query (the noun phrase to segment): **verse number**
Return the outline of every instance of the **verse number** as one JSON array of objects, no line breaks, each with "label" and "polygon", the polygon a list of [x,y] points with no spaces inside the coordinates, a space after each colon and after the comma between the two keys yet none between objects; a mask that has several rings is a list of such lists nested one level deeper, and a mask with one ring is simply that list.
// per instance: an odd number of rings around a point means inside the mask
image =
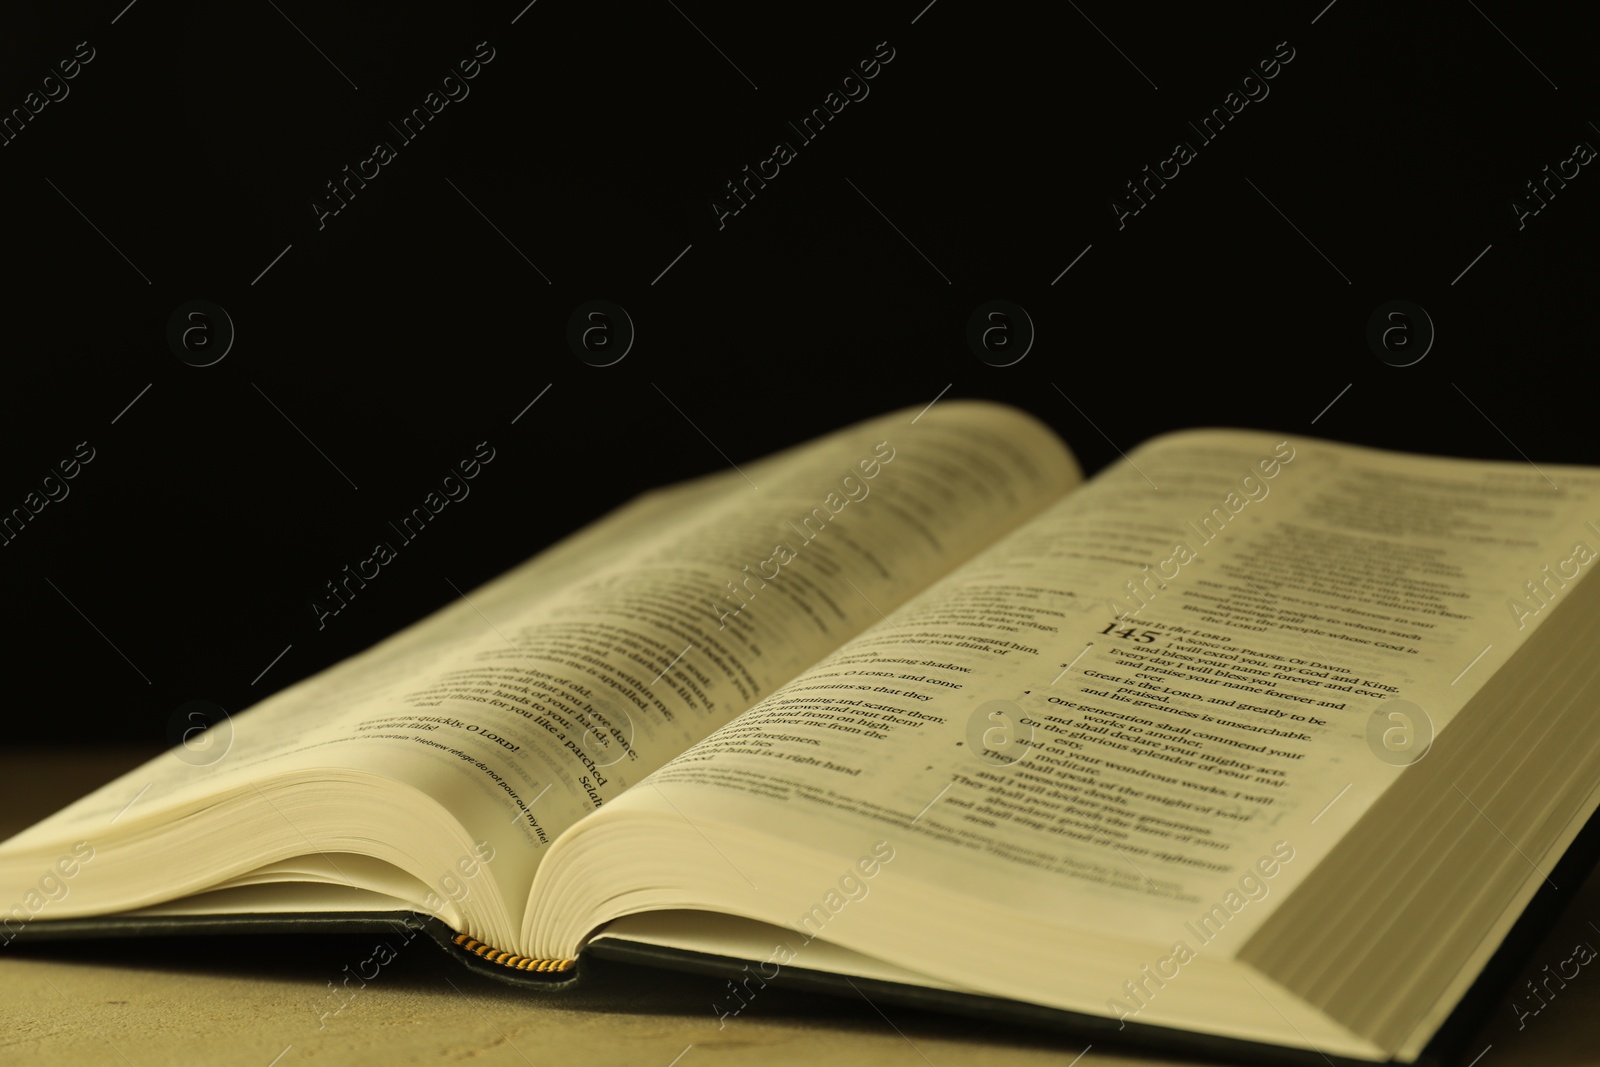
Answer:
[{"label": "verse number", "polygon": [[1117,623],[1113,621],[1106,626],[1100,633],[1104,635],[1113,635],[1139,643],[1154,643],[1159,632],[1150,630],[1136,631],[1132,628],[1128,627],[1118,630]]}]

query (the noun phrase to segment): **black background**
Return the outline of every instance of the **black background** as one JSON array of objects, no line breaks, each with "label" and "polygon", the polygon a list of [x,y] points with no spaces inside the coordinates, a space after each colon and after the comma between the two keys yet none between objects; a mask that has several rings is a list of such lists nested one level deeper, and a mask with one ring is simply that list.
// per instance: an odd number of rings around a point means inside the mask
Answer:
[{"label": "black background", "polygon": [[[975,4],[960,0],[771,7],[683,0],[620,5],[537,0],[416,7],[120,0],[4,16],[0,112],[10,112],[85,40],[95,56],[0,152],[6,389],[0,395],[0,515],[19,506],[82,440],[96,456],[0,553],[0,602],[6,610],[4,726],[11,741],[168,742],[178,708],[200,699],[234,712],[425,614],[644,489],[743,461],[887,410],[961,396],[1019,404],[1052,424],[1093,472],[1147,436],[1194,424],[1260,427],[1433,453],[1595,464],[1592,316],[1599,179],[1588,165],[1520,229],[1511,201],[1582,141],[1598,146],[1593,24],[1568,5],[1310,3],[1200,6]],[[356,600],[319,630],[310,602],[484,439],[497,458]],[[625,359],[604,368],[582,362],[565,341],[569,315],[591,298],[626,307],[638,334]],[[1368,315],[1395,298],[1425,307],[1438,336],[1420,363],[1392,367],[1367,345]],[[1038,334],[1023,360],[994,367],[967,346],[968,316],[992,298],[1025,307]],[[220,363],[192,367],[167,344],[168,317],[194,298],[225,307],[237,337]],[[1189,129],[1282,42],[1294,56],[1210,145]],[[883,41],[895,56],[810,144],[789,130]],[[485,40],[495,56],[409,145],[389,130]],[[1120,227],[1110,202],[1184,139],[1198,156]],[[784,139],[798,156],[721,227],[711,202]],[[385,139],[397,157],[320,227],[312,203]]]}]

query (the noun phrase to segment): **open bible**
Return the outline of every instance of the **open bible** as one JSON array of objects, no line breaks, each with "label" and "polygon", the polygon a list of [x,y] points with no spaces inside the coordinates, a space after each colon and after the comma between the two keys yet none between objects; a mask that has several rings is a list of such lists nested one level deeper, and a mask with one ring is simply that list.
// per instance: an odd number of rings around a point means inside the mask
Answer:
[{"label": "open bible", "polygon": [[0,845],[0,941],[113,933],[350,928],[406,917],[481,970],[557,992],[602,958],[727,975],[717,1018],[738,1014],[766,984],[790,982],[1051,1025],[1092,1036],[1293,1061],[1422,1061],[1549,901],[1557,872],[1592,862],[1600,757],[1600,584],[1585,577],[1600,545],[1600,470],[1414,456],[1258,431],[1201,429],[1153,438],[1087,482],[1064,443],[1029,414],[988,402],[948,401],[859,424],[754,463],[647,494],[387,640],[216,725]]}]

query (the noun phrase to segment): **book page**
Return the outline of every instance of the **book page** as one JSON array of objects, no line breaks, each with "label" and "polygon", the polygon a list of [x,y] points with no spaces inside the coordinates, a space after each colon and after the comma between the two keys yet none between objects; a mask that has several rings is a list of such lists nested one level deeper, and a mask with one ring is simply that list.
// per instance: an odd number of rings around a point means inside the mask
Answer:
[{"label": "book page", "polygon": [[[1011,914],[1035,946],[1071,942],[1073,928],[1149,941],[1174,966],[1170,947],[1229,957],[1538,625],[1540,614],[1595,557],[1596,473],[1559,467],[1559,489],[1532,465],[1412,457],[1317,441],[1213,430],[1159,437],[1093,480],[652,776],[604,815],[614,826],[637,810],[676,811],[741,866],[737,843],[758,833],[796,848],[844,854],[877,837],[893,842],[894,876],[879,880],[885,912],[849,946],[970,981],[974,961],[996,945],[984,907]],[[970,922],[939,932],[940,959],[921,958],[897,916],[918,897],[882,884],[934,886],[972,900]],[[790,923],[808,903],[726,880],[744,915]],[[1019,945],[1005,964],[1013,983],[1029,948]]]},{"label": "book page", "polygon": [[[1064,494],[1079,478],[1075,462],[1047,427],[1021,412],[988,403],[947,401],[919,414],[913,409],[842,430],[824,439],[669,492],[653,494],[612,523],[486,586],[391,641],[234,717],[226,756],[202,767],[171,752],[7,843],[6,851],[57,841],[87,825],[100,834],[141,832],[215,803],[222,793],[249,794],[263,783],[323,776],[354,790],[379,779],[403,783],[458,821],[474,842],[488,842],[515,921],[542,852],[561,832]],[[394,827],[344,827],[343,838],[398,836]],[[328,847],[316,834],[302,834],[306,849]]]}]

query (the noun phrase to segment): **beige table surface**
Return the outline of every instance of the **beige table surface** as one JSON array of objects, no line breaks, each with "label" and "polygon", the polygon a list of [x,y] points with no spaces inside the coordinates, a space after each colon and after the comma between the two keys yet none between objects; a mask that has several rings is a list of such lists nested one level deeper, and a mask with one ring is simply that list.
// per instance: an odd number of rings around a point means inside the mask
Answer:
[{"label": "beige table surface", "polygon": [[[721,984],[713,979],[636,969],[581,992],[543,999],[471,974],[428,944],[407,947],[335,1015],[327,983],[369,954],[371,936],[350,939],[262,938],[199,939],[0,949],[0,1064],[240,1065],[464,1063],[652,1067],[727,1065],[1037,1065],[1128,1067],[1185,1062],[1134,1056],[1048,1034],[854,1000],[765,988],[740,1015],[720,1025],[710,1006]],[[1600,965],[1587,967],[1520,1029],[1508,997],[1491,1015],[1461,1067],[1518,1064],[1600,1064]],[[153,753],[141,751],[11,751],[0,752],[0,837],[6,837]],[[1569,956],[1576,940],[1599,945],[1600,879],[1593,878],[1532,961],[1524,978]]]}]

